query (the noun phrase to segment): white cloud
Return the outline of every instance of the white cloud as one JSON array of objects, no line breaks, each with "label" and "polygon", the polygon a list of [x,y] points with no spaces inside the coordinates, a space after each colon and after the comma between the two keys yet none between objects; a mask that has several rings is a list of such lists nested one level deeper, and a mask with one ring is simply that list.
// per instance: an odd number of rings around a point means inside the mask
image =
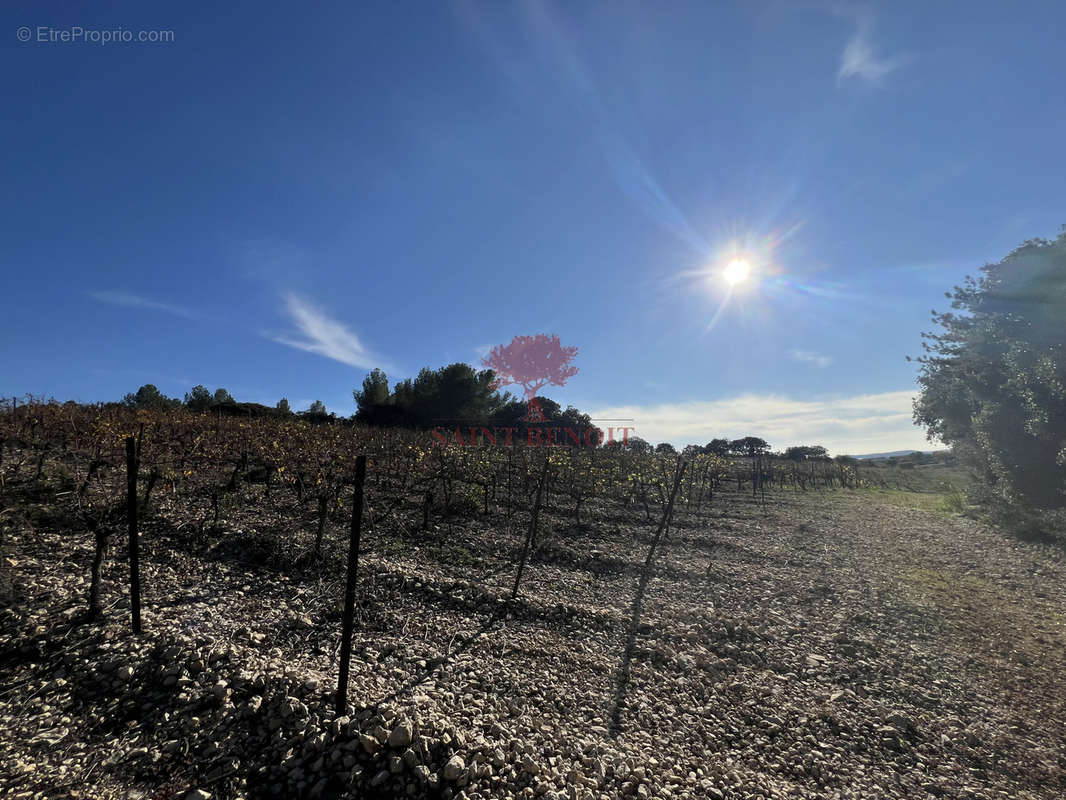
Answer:
[{"label": "white cloud", "polygon": [[910,59],[906,55],[885,56],[878,53],[870,35],[871,27],[869,20],[860,19],[852,36],[845,45],[837,75],[838,84],[850,78],[856,77],[871,82],[876,82],[905,65]]},{"label": "white cloud", "polygon": [[594,419],[633,419],[622,424],[635,426],[633,434],[652,442],[668,441],[676,445],[704,444],[716,437],[737,438],[748,435],[761,436],[777,449],[799,444],[821,444],[835,454],[878,452],[902,449],[931,449],[923,430],[912,424],[911,404],[915,389],[875,394],[825,397],[811,400],[798,400],[778,395],[746,394],[727,399],[666,404],[601,407],[589,412]]},{"label": "white cloud", "polygon": [[834,362],[832,358],[823,354],[813,351],[794,349],[789,351],[791,358],[800,362],[810,363],[821,368],[826,368]]},{"label": "white cloud", "polygon": [[195,313],[188,309],[156,301],[145,297],[121,290],[106,290],[102,291],[90,292],[90,296],[99,301],[113,305],[132,308],[140,308],[159,311],[187,318],[196,317]]},{"label": "white cloud", "polygon": [[317,354],[354,367],[369,368],[379,365],[358,339],[357,335],[341,323],[333,319],[309,301],[291,292],[283,295],[285,309],[296,328],[296,332],[273,334],[264,334],[274,341],[294,348]]}]

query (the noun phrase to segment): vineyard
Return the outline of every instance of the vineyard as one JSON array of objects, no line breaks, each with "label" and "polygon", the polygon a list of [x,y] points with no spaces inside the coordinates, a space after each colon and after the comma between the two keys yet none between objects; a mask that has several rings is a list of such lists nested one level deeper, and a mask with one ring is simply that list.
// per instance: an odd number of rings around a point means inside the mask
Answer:
[{"label": "vineyard", "polygon": [[[1064,719],[1062,691],[1045,677],[1062,658],[1034,665],[1034,643],[1062,641],[1062,562],[1042,551],[1017,546],[997,560],[1003,584],[960,584],[1005,612],[983,623],[1007,637],[989,644],[955,617],[958,563],[927,566],[966,540],[977,554],[1010,550],[968,521],[873,503],[871,489],[914,489],[907,474],[834,461],[631,452],[619,447],[504,445],[474,431],[445,437],[397,429],[62,404],[6,402],[0,415],[2,519],[3,783],[12,797],[534,797],[997,796],[1056,797],[1066,788],[1060,722],[1039,731],[1026,714]],[[995,651],[929,668],[930,630],[939,625],[967,646]],[[1031,570],[1045,570],[1040,608],[1020,625],[1013,591],[1036,591]]]},{"label": "vineyard", "polygon": [[[521,438],[508,447],[486,442],[474,428],[466,440],[458,428],[451,437],[363,427],[276,420],[245,421],[183,412],[118,411],[84,406],[10,401],[5,404],[1,481],[40,485],[46,472],[57,489],[54,499],[97,539],[89,614],[99,613],[98,572],[115,523],[159,507],[161,513],[183,520],[174,529],[192,528],[198,537],[224,528],[229,514],[240,518],[247,507],[269,508],[276,520],[273,537],[264,537],[276,566],[322,558],[326,533],[351,516],[350,500],[358,455],[369,459],[368,481],[361,489],[372,529],[399,537],[426,530],[440,517],[451,520],[472,514],[500,514],[513,523],[517,514],[533,513],[533,497],[541,494],[546,509],[568,514],[574,526],[582,527],[593,505],[601,516],[640,513],[649,523],[663,514],[674,477],[679,472],[668,521],[705,528],[717,492],[733,489],[765,501],[766,492],[780,488],[801,489],[857,488],[871,481],[853,466],[813,461],[805,465],[753,455],[750,464],[698,453],[685,459],[584,446],[523,447]],[[300,533],[312,518],[313,546]],[[530,526],[529,545],[536,546],[536,525]]]}]

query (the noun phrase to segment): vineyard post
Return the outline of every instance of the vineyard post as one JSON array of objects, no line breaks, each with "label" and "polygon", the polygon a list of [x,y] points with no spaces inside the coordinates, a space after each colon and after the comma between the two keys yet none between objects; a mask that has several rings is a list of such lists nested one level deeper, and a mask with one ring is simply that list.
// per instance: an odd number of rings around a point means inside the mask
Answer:
[{"label": "vineyard post", "polygon": [[548,471],[549,463],[546,456],[544,466],[538,483],[535,501],[532,512],[530,526],[523,548],[519,565],[512,590],[511,599],[514,600],[517,596],[521,578],[527,561],[530,548],[535,539],[544,486]]},{"label": "vineyard post", "polygon": [[317,559],[321,557],[321,552],[328,512],[328,498],[321,494],[318,498],[318,521],[314,549],[314,557]]},{"label": "vineyard post", "polygon": [[514,452],[513,447],[508,449],[508,462],[507,485],[507,517],[511,520],[513,505],[513,458]]},{"label": "vineyard post", "polygon": [[354,492],[344,605],[340,654],[340,670],[335,705],[337,717],[343,715],[345,711],[351,653],[351,644],[354,622],[354,612],[360,538],[364,499],[363,495],[367,460],[366,455],[359,455],[356,461]]},{"label": "vineyard post", "polygon": [[138,635],[141,631],[138,530],[137,525],[137,475],[139,467],[136,440],[130,435],[125,442],[127,469],[127,510],[129,534],[130,594],[133,632]]}]

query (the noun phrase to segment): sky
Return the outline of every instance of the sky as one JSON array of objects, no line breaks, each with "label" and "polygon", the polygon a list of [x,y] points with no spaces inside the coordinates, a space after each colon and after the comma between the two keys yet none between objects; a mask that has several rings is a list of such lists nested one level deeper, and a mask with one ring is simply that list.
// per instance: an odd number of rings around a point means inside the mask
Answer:
[{"label": "sky", "polygon": [[[0,396],[30,394],[85,401],[114,400],[148,382],[179,398],[195,384],[226,388],[239,400],[306,408],[316,398],[341,415],[355,411],[352,393],[369,369],[381,366],[393,380],[460,360],[477,365],[487,349],[522,334],[550,333],[578,349],[579,374],[545,394],[602,418],[626,418],[643,439],[680,444],[759,434],[775,448],[820,443],[837,454],[934,447],[910,421],[921,335],[952,286],[1029,238],[1055,236],[1065,219],[1062,167],[1065,3],[589,2],[422,2],[275,4],[260,1],[216,4],[7,3],[0,12],[0,83],[3,87],[0,259]],[[739,262],[748,278],[732,286],[723,276]]]}]

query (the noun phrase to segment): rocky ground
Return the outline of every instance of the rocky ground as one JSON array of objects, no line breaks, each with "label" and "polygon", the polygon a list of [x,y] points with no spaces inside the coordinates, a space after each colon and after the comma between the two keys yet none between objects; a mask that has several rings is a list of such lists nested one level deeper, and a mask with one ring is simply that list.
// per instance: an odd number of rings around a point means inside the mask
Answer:
[{"label": "rocky ground", "polygon": [[[641,565],[654,528],[633,515],[600,513],[581,529],[551,513],[517,602],[506,603],[525,520],[496,514],[441,523],[428,535],[368,530],[348,708],[339,718],[332,711],[342,586],[343,537],[333,532],[324,563],[286,570],[293,559],[272,550],[254,513],[197,538],[164,506],[146,520],[143,540],[144,634],[131,636],[125,588],[126,554],[117,540],[108,564],[104,622],[83,621],[92,538],[69,531],[61,514],[31,499],[5,509],[1,520],[19,597],[0,613],[0,791],[11,798],[460,797],[655,798],[1058,798],[1066,796],[1066,564],[1060,551],[1012,540],[965,519],[895,506],[864,492],[784,493],[762,505],[741,496],[719,496],[710,524],[674,527],[647,590],[639,635],[627,642],[627,628]],[[308,528],[287,538],[306,547]]]}]

